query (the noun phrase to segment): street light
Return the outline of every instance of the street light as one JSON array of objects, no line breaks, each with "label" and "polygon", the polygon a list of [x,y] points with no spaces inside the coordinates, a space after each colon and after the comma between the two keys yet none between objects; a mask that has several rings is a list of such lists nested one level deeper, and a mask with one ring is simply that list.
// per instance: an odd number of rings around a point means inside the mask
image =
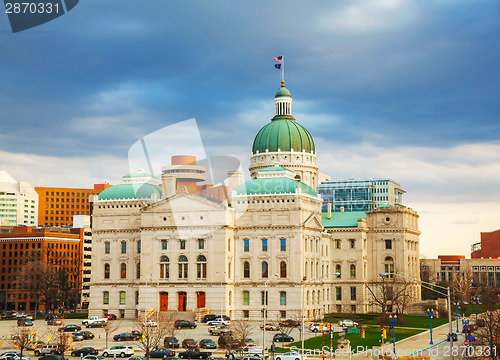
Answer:
[{"label": "street light", "polygon": [[263,342],[262,358],[265,359],[265,330],[267,307],[268,298],[267,291],[267,287],[268,283],[272,280],[272,278],[279,276],[277,275],[279,274],[275,273],[265,282],[264,293],[264,304],[263,323],[263,335],[262,344]]},{"label": "street light", "polygon": [[[382,272],[378,274],[381,276],[390,276],[388,275],[396,276],[418,283],[430,290],[442,295],[447,296],[448,308],[449,327],[450,341],[450,349],[453,349],[453,344],[452,327],[451,304],[450,287],[445,287],[427,282],[417,279],[405,276],[400,274],[393,273]],[[450,351],[450,356],[453,360],[454,357],[453,353],[454,352]],[[446,290],[446,293],[445,293],[436,289],[437,288],[442,290]]]},{"label": "street light", "polygon": [[429,315],[430,321],[430,342],[431,346],[433,344],[432,335],[432,320],[434,312],[433,309],[427,309],[427,314]]},{"label": "street light", "polygon": [[301,330],[302,328],[301,335],[301,355],[304,356],[304,330],[305,332],[304,325],[304,317],[305,295],[305,284],[314,281],[320,280],[326,277],[331,275],[338,276],[340,275],[340,272],[333,272],[335,273],[327,274],[325,275],[314,279],[306,280],[305,276],[303,277],[301,286],[302,286],[301,308]]},{"label": "street light", "polygon": [[392,324],[393,342],[393,350],[394,354],[396,354],[395,345],[395,324],[397,320],[397,315],[395,314],[391,314],[390,313],[389,318]]},{"label": "street light", "polygon": [[475,303],[475,319],[477,324],[478,313],[478,309],[477,306],[479,301],[479,297],[477,296],[476,295],[473,299]]},{"label": "street light", "polygon": [[224,276],[226,272],[225,271],[221,272],[217,271],[216,274],[220,274],[221,275],[221,279],[220,283],[221,287],[220,296],[220,313],[221,325],[223,325],[224,318],[223,317],[223,284]]},{"label": "street light", "polygon": [[461,304],[457,301],[456,301],[452,304],[455,306],[456,312],[456,316],[457,330],[457,334],[459,331],[459,322],[458,313],[458,309],[460,305]]}]

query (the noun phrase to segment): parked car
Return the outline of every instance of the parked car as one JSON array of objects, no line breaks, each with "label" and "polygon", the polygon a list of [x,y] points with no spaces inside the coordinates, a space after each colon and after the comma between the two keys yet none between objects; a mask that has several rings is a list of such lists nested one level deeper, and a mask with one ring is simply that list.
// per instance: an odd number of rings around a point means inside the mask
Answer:
[{"label": "parked car", "polygon": [[293,342],[294,340],[294,338],[286,334],[275,334],[273,338],[273,342]]},{"label": "parked car", "polygon": [[246,338],[244,341],[246,346],[248,347],[252,347],[256,346],[256,344],[254,340],[250,338]]},{"label": "parked car", "polygon": [[[457,342],[458,340],[457,334],[455,333],[450,334],[452,335],[451,337],[453,341],[453,342]],[[447,336],[447,340],[445,341],[450,341],[450,335],[448,332]]]},{"label": "parked car", "polygon": [[222,325],[214,325],[216,326],[209,327],[209,334],[213,336],[219,336],[223,334],[231,334],[231,331],[229,327]]},{"label": "parked car", "polygon": [[217,317],[217,315],[213,314],[208,314],[203,317],[202,322],[205,323],[209,321],[215,320]]},{"label": "parked car", "polygon": [[138,339],[136,335],[129,333],[119,333],[121,334],[114,335],[113,338],[114,341],[134,341]]},{"label": "parked car", "polygon": [[135,330],[132,330],[131,333],[135,338],[137,340],[141,338],[143,334],[139,331]]},{"label": "parked car", "polygon": [[83,335],[84,340],[90,340],[94,338],[95,336],[92,332],[88,331],[83,331],[79,332]]},{"label": "parked car", "polygon": [[217,344],[211,339],[202,339],[201,341],[200,339],[199,346],[200,348],[209,349],[215,349],[217,348]]},{"label": "parked car", "polygon": [[81,330],[81,327],[77,325],[69,324],[71,325],[67,325],[58,329],[58,331],[71,332],[77,332]]},{"label": "parked car", "polygon": [[104,356],[102,357],[115,356],[119,356],[123,358],[125,357],[134,355],[134,350],[132,346],[114,346],[112,347],[104,350],[102,355]]},{"label": "parked car", "polygon": [[55,354],[60,355],[60,350],[58,345],[52,344],[46,344],[41,347],[37,348],[34,352],[35,356],[46,355]]},{"label": "parked car", "polygon": [[51,326],[56,325],[62,325],[62,321],[59,319],[55,317],[54,318],[47,320],[47,325]]},{"label": "parked car", "polygon": [[180,347],[178,339],[174,337],[165,337],[164,342],[164,347],[169,348],[178,348]]},{"label": "parked car", "polygon": [[238,340],[232,336],[230,336],[226,334],[219,336],[218,340],[218,344],[219,348],[234,349],[236,349],[242,346],[243,344]]},{"label": "parked car", "polygon": [[[18,352],[6,352],[2,354],[1,353],[0,358],[8,359],[6,358],[13,358],[16,360],[20,360],[21,358],[20,353]],[[30,360],[29,356],[25,355],[23,355],[22,358],[22,360]]]},{"label": "parked car", "polygon": [[150,358],[168,358],[173,357],[175,356],[175,352],[171,350],[165,349],[157,349],[151,352],[150,353]]},{"label": "parked car", "polygon": [[279,323],[280,326],[289,327],[297,327],[301,324],[299,322],[291,319],[286,319],[288,320],[284,320]]},{"label": "parked car", "polygon": [[202,352],[197,349],[188,349],[187,351],[179,353],[178,356],[182,359],[208,359],[213,354],[210,352]]},{"label": "parked car", "polygon": [[22,318],[17,320],[17,326],[33,326],[33,324],[32,320],[26,318]]},{"label": "parked car", "polygon": [[50,354],[52,355],[47,355],[43,356],[40,358],[38,359],[41,360],[60,360],[62,359],[60,355],[54,354]]},{"label": "parked car", "polygon": [[41,340],[39,341],[33,341],[29,342],[27,346],[26,347],[27,350],[34,350],[46,344],[45,343],[45,342]]},{"label": "parked car", "polygon": [[207,321],[207,325],[211,325],[209,326],[216,325],[230,325],[230,321],[228,317],[224,316],[223,318],[217,317],[217,318],[213,320]]},{"label": "parked car", "polygon": [[466,324],[463,328],[463,333],[467,333],[469,334],[475,331],[476,329],[475,325],[471,324],[467,325]]},{"label": "parked car", "polygon": [[86,347],[76,350],[74,350],[71,354],[71,356],[75,357],[79,357],[89,355],[97,355],[98,353],[98,351],[92,347]]},{"label": "parked car", "polygon": [[286,352],[288,353],[279,354],[276,356],[276,360],[302,360],[302,355],[297,352]]},{"label": "parked car", "polygon": [[189,338],[190,339],[184,339],[182,342],[182,347],[188,349],[193,348],[197,348],[198,346],[197,342],[193,339]]},{"label": "parked car", "polygon": [[148,321],[142,322],[143,326],[148,327],[156,327],[158,326],[157,322],[150,320],[146,320]]},{"label": "parked car", "polygon": [[274,325],[267,323],[264,325],[260,325],[260,329],[264,329],[263,328],[265,325],[265,330],[268,331],[277,331],[279,330],[279,326]]},{"label": "parked car", "polygon": [[105,316],[108,320],[116,320],[117,318],[118,317],[114,314],[109,314]]},{"label": "parked car", "polygon": [[[84,356],[82,360],[104,360],[105,358],[103,356],[99,355],[86,355],[88,356]],[[129,358],[132,359],[134,358]]]},{"label": "parked car", "polygon": [[86,328],[97,328],[104,327],[106,324],[106,322],[100,321],[94,321],[96,322],[88,323],[87,322]]},{"label": "parked car", "polygon": [[344,328],[348,328],[357,327],[358,325],[358,323],[353,321],[353,320],[346,319],[338,322],[338,325]]},{"label": "parked car", "polygon": [[84,336],[80,333],[78,332],[74,332],[76,333],[72,333],[73,338],[73,342],[78,341],[82,341],[84,340]]},{"label": "parked car", "polygon": [[176,320],[174,324],[174,327],[178,329],[187,328],[195,329],[197,326],[196,324],[186,320]]}]

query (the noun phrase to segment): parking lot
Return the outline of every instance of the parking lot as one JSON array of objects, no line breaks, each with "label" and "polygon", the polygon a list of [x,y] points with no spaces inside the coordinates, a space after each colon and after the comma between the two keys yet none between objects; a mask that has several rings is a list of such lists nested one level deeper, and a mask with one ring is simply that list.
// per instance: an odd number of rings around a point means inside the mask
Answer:
[{"label": "parking lot", "polygon": [[[74,342],[74,348],[78,349],[82,347],[94,347],[101,355],[106,346],[105,331],[101,328],[92,328],[88,329],[81,325],[82,319],[78,319],[62,320],[62,325],[52,326],[48,326],[45,320],[41,319],[33,320],[33,329],[37,330],[38,334],[38,340],[42,340],[47,343],[47,337],[59,327],[71,324],[82,326],[82,330],[88,330],[95,334],[95,338],[91,340],[85,340],[78,342]],[[108,340],[108,347],[116,345],[132,345],[135,351],[135,356],[144,354],[135,341],[113,341],[113,336],[120,333],[130,332],[136,328],[134,320],[113,320],[112,323],[117,325],[117,330],[112,332]],[[217,343],[218,336],[210,336],[207,325],[203,323],[198,323],[196,329],[182,329],[176,331],[175,336],[181,344],[184,339],[192,338],[198,342],[202,339],[209,338],[213,340]],[[16,320],[4,320],[0,322],[0,327],[1,353],[15,350],[13,341],[11,341],[11,336],[16,333]],[[255,322],[250,336],[255,342],[256,346],[262,346],[262,331],[259,327],[261,323]],[[273,336],[278,332],[274,331],[266,331],[266,345],[270,346],[272,342]],[[300,331],[295,327],[290,334],[296,341],[300,341]],[[307,338],[316,335],[309,331],[307,324],[305,334]],[[207,350],[217,354],[223,354],[224,350]],[[29,356],[35,359],[33,351],[26,351]],[[175,349],[176,353],[185,349]],[[65,355],[69,356],[69,352]]]}]

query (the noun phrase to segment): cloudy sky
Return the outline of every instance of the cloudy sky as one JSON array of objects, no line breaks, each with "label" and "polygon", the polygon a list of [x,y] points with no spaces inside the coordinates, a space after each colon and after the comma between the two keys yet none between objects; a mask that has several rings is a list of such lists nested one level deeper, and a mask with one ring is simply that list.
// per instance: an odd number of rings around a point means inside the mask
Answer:
[{"label": "cloudy sky", "polygon": [[298,122],[306,126],[315,139],[320,170],[336,179],[372,177],[388,177],[399,181],[407,192],[404,203],[420,212],[421,253],[429,259],[440,254],[470,254],[470,244],[479,241],[480,232],[500,229],[500,6],[498,1],[404,1],[400,0],[358,1],[261,1],[85,0],[64,16],[36,28],[13,34],[5,14],[0,17],[1,56],[0,61],[0,167],[17,179],[39,186],[89,187],[98,182],[118,183],[128,169],[128,148],[147,135],[181,121],[195,118],[206,155],[234,155],[247,167],[253,138],[274,114],[273,97],[279,85],[279,71],[274,68],[273,56],[284,54],[286,59],[286,83],[294,98],[293,113]]}]

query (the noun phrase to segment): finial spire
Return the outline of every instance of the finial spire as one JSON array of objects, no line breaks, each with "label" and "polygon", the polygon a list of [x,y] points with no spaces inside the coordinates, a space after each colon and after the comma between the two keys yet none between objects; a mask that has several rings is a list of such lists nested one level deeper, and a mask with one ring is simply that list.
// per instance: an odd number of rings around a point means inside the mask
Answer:
[{"label": "finial spire", "polygon": [[285,88],[285,82],[283,79],[281,82],[281,88]]}]

